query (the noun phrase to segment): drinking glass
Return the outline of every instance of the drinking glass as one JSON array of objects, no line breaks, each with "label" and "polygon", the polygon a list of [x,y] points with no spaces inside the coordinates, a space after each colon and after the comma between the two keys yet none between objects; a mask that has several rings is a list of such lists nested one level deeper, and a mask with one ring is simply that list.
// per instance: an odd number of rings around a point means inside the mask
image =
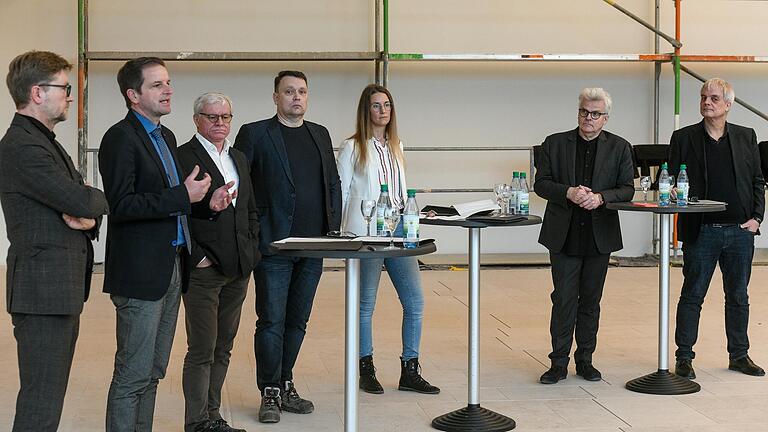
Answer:
[{"label": "drinking glass", "polygon": [[506,212],[503,210],[502,203],[502,192],[507,185],[503,183],[498,183],[494,185],[494,189],[493,190],[494,192],[497,205],[499,205],[500,209],[493,212],[493,214],[503,214]]},{"label": "drinking glass", "polygon": [[642,188],[644,195],[644,202],[647,202],[647,193],[651,185],[651,180],[650,176],[642,176],[640,180],[640,187]]},{"label": "drinking glass", "polygon": [[509,207],[510,199],[512,196],[512,190],[511,186],[504,184],[501,190],[501,210],[500,215],[506,215],[510,214]]},{"label": "drinking glass", "polygon": [[366,222],[367,232],[367,236],[371,236],[370,224],[376,211],[376,207],[377,201],[375,200],[361,200],[361,211],[364,218]]},{"label": "drinking glass", "polygon": [[390,245],[386,249],[390,250],[393,249],[397,249],[394,245],[394,231],[396,230],[400,217],[400,209],[395,206],[386,206],[384,212],[384,221],[390,234]]}]

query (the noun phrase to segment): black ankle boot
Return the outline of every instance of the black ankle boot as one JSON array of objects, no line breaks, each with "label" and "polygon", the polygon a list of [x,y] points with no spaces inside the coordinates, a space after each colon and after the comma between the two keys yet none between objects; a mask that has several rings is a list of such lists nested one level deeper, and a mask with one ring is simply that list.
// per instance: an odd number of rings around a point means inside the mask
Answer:
[{"label": "black ankle boot", "polygon": [[440,393],[440,388],[433,386],[420,376],[420,366],[417,357],[406,361],[401,360],[401,375],[398,390],[411,391],[427,394],[436,394]]},{"label": "black ankle boot", "polygon": [[359,358],[359,388],[367,393],[378,394],[382,394],[384,391],[381,385],[375,375],[375,369],[371,355]]}]

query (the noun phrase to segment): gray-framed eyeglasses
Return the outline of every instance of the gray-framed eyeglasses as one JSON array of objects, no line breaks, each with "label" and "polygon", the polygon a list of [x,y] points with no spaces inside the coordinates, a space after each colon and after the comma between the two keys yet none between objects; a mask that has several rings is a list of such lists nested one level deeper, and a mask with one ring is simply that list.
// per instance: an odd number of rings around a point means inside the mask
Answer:
[{"label": "gray-framed eyeglasses", "polygon": [[380,112],[383,111],[390,111],[392,107],[392,105],[390,102],[386,102],[382,104],[377,102],[371,104],[371,108],[375,110]]},{"label": "gray-framed eyeglasses", "polygon": [[203,113],[199,113],[197,114],[205,118],[212,123],[216,123],[220,118],[224,123],[231,123],[231,122],[233,118],[233,114],[213,114]]},{"label": "gray-framed eyeglasses", "polygon": [[41,84],[38,84],[39,87],[52,87],[64,89],[66,94],[66,97],[70,97],[72,89],[72,85],[70,84],[56,84],[45,83]]},{"label": "gray-framed eyeglasses", "polygon": [[593,111],[589,111],[585,109],[580,108],[578,111],[579,116],[583,118],[587,118],[589,116],[592,120],[596,120],[600,118],[602,116],[606,116],[609,114],[605,112]]}]

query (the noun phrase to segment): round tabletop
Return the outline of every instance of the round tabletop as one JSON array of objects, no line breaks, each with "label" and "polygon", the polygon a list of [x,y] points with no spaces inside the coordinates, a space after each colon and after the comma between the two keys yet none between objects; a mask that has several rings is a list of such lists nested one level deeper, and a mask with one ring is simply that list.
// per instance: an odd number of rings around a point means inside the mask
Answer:
[{"label": "round tabletop", "polygon": [[662,214],[689,213],[697,213],[718,212],[726,210],[726,205],[721,203],[715,204],[689,204],[685,206],[672,205],[664,206],[660,206],[654,202],[634,201],[632,202],[619,202],[605,204],[608,209],[624,211],[647,212]]},{"label": "round tabletop", "polygon": [[534,215],[526,215],[524,220],[521,220],[509,222],[498,222],[485,220],[481,221],[469,219],[449,220],[434,218],[421,218],[420,223],[427,225],[450,226],[455,226],[469,228],[505,227],[527,226],[540,224],[542,221],[541,217]]},{"label": "round tabletop", "polygon": [[387,258],[413,256],[423,255],[435,252],[437,249],[433,240],[426,244],[421,244],[415,248],[405,248],[396,245],[394,249],[386,249],[389,244],[378,244],[374,245],[362,244],[361,248],[357,250],[318,250],[314,249],[292,250],[282,250],[275,247],[275,243],[270,244],[271,248],[279,255],[297,257],[320,258],[358,258],[362,259],[375,258]]}]

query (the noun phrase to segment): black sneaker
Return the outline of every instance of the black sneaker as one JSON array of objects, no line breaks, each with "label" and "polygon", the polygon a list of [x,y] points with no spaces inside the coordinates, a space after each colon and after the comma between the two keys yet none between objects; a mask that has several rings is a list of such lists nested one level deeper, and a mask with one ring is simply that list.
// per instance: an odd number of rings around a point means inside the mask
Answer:
[{"label": "black sneaker", "polygon": [[263,392],[261,404],[258,417],[259,422],[264,423],[276,423],[280,421],[280,412],[281,402],[280,389],[277,387],[266,387]]},{"label": "black sneaker", "polygon": [[581,377],[588,381],[600,381],[602,378],[600,371],[595,368],[591,363],[582,363],[576,362],[576,374]]},{"label": "black sneaker", "polygon": [[541,376],[539,380],[541,384],[554,384],[562,380],[567,378],[567,368],[560,366],[553,366],[543,374]]},{"label": "black sneaker", "polygon": [[297,392],[292,381],[286,381],[284,384],[280,394],[282,402],[281,407],[283,411],[300,414],[308,414],[314,412],[314,406],[312,402],[300,397]]},{"label": "black sneaker", "polygon": [[246,430],[237,428],[231,428],[226,421],[222,419],[218,419],[210,423],[208,431],[213,432],[247,432]]}]

